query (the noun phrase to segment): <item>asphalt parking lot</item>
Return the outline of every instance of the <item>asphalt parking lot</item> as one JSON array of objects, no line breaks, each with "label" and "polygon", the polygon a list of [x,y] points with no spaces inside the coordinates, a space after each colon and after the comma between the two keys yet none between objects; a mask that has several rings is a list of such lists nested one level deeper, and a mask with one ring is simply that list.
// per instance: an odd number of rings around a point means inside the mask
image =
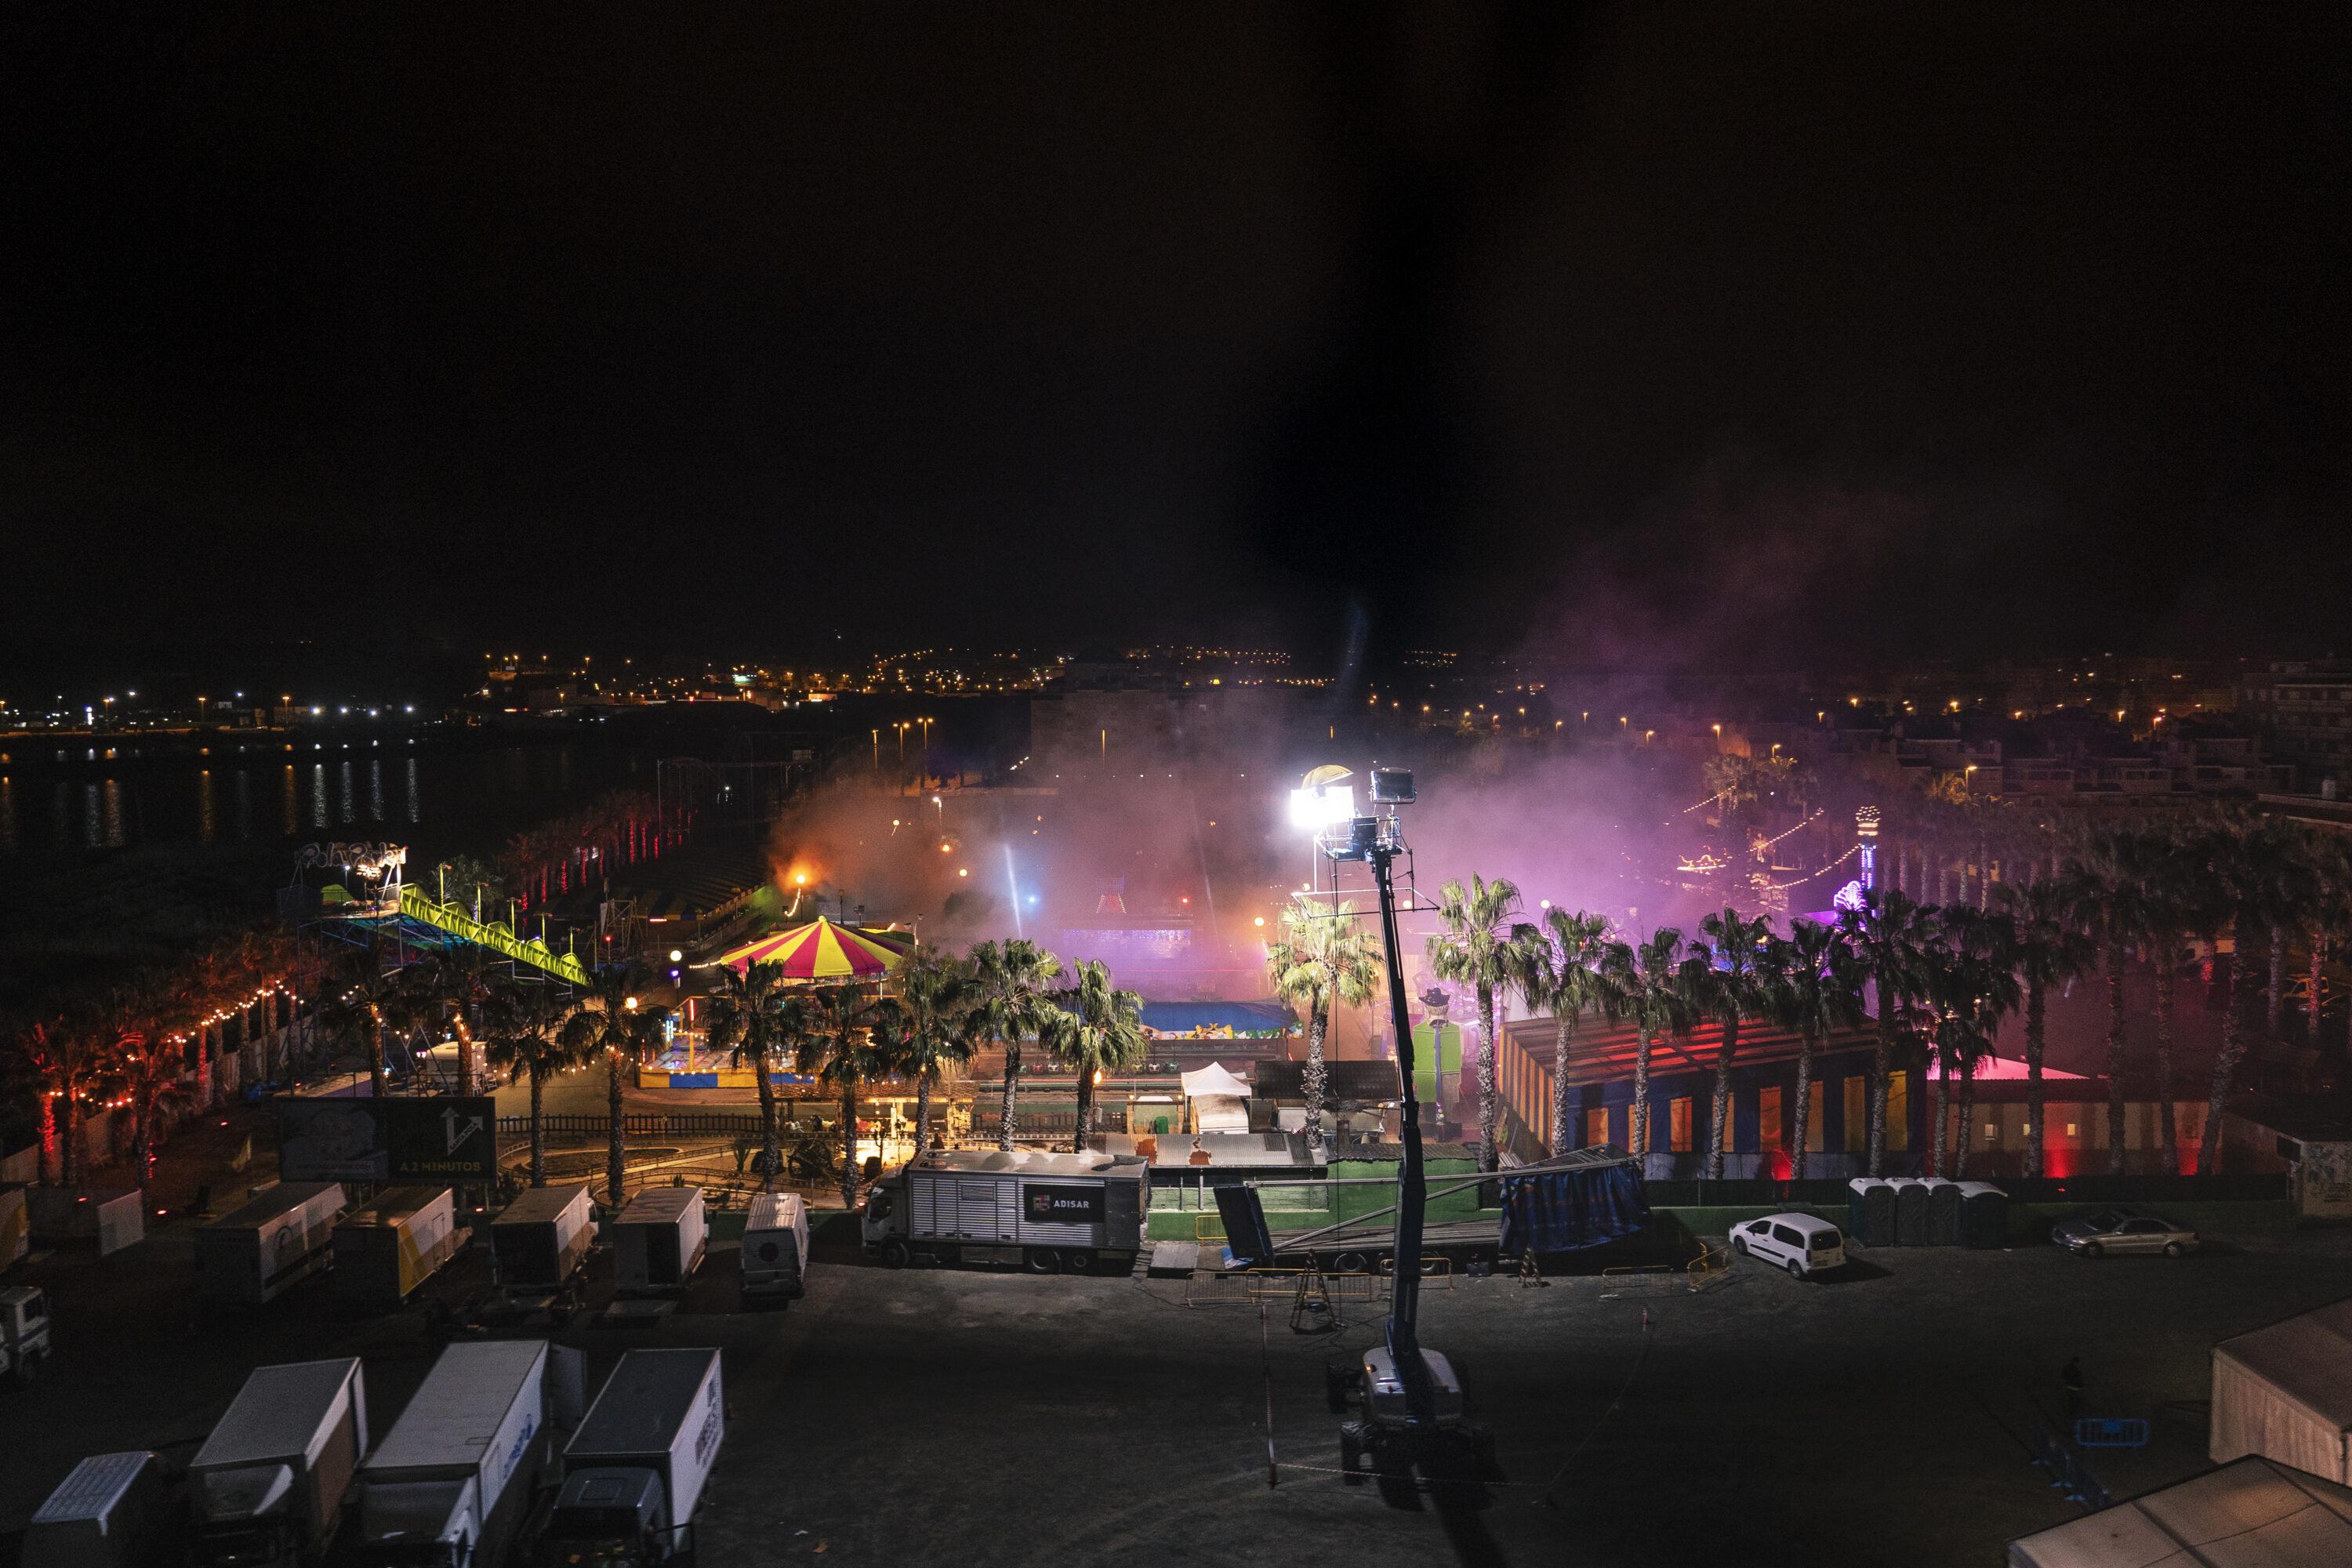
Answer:
[{"label": "asphalt parking lot", "polygon": [[[2062,1405],[2058,1368],[2080,1354],[2088,1381],[2085,1414],[2148,1416],[2150,1447],[2095,1458],[2093,1469],[2117,1496],[2187,1475],[2202,1465],[2206,1351],[2212,1340],[2352,1292],[2352,1233],[2226,1237],[2193,1258],[2081,1260],[2043,1246],[2005,1254],[1894,1249],[1867,1253],[1842,1277],[1805,1282],[1744,1262],[1696,1294],[1669,1278],[1464,1280],[1425,1295],[1424,1340],[1461,1360],[1479,1414],[1496,1428],[1497,1477],[1399,1494],[1340,1484],[1324,1362],[1372,1342],[1378,1313],[1358,1309],[1337,1334],[1294,1334],[1286,1305],[1187,1307],[1181,1282],[876,1268],[837,1253],[818,1258],[808,1297],[783,1311],[738,1312],[725,1246],[677,1313],[634,1337],[577,1322],[562,1337],[590,1350],[592,1385],[628,1343],[723,1344],[733,1423],[699,1525],[705,1563],[1049,1563],[1324,1562],[1994,1563],[2004,1541],[2075,1512],[2026,1464],[2024,1436]],[[59,1353],[33,1387],[0,1389],[0,1531],[15,1530],[81,1453],[197,1438],[253,1364],[334,1353],[365,1354],[374,1430],[386,1431],[434,1354],[421,1310],[369,1320],[335,1313],[320,1284],[251,1314],[197,1313],[189,1303],[185,1233],[106,1261],[55,1257],[38,1269],[57,1295]],[[436,1287],[453,1295],[479,1286],[470,1257]],[[1268,1387],[1278,1485],[1267,1485]]]}]

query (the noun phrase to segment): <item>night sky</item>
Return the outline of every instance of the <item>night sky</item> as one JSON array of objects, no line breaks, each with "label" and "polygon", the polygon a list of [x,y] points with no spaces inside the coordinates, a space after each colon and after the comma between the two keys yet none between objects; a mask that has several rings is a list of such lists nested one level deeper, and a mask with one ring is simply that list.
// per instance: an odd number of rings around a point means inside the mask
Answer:
[{"label": "night sky", "polygon": [[853,647],[1228,637],[1334,650],[1347,638],[1695,661],[2151,647],[2344,651],[2351,356],[2347,14],[2341,5],[1387,5],[132,6],[13,5],[0,14],[0,525],[10,566],[7,643],[68,651],[128,637],[229,641],[353,627],[493,645],[784,652],[837,634]]}]

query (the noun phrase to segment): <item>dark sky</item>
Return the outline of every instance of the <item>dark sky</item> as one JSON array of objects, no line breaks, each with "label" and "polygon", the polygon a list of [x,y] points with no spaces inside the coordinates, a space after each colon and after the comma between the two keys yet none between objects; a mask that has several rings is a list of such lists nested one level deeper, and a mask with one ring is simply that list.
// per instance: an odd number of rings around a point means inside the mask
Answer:
[{"label": "dark sky", "polygon": [[869,646],[1233,637],[1329,647],[1354,623],[1380,647],[1419,641],[1704,658],[2162,644],[2343,647],[2351,347],[2346,13],[2341,5],[1201,5],[125,6],[82,0],[0,12],[0,517],[13,640],[65,648],[131,635],[232,640],[328,626],[411,627],[463,643],[782,649],[820,630]]}]

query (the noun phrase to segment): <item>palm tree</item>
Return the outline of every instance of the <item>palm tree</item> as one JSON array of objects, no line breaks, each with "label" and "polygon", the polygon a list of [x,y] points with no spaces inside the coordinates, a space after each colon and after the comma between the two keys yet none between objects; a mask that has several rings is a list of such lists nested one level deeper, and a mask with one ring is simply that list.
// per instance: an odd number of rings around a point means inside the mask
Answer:
[{"label": "palm tree", "polygon": [[464,1096],[477,1092],[478,1046],[473,1028],[489,988],[488,973],[467,954],[479,950],[452,948],[436,953],[403,973],[402,979],[411,997],[411,1010],[429,1022],[437,1023],[446,1009],[452,1018],[457,1040],[457,1092]]},{"label": "palm tree", "polygon": [[930,1097],[946,1068],[971,1061],[975,1047],[964,1026],[974,999],[974,984],[966,965],[929,946],[917,946],[894,973],[892,989],[903,1011],[903,1028],[898,1042],[898,1070],[913,1078],[917,1086],[916,1138],[919,1153],[929,1143]]},{"label": "palm tree", "polygon": [[2283,877],[2277,863],[2284,855],[2284,829],[2275,823],[2232,815],[2218,818],[2197,840],[2199,851],[2187,858],[2191,865],[2203,862],[2208,897],[2196,900],[2207,926],[2202,934],[2215,939],[2225,926],[2236,935],[2231,963],[2217,966],[2221,980],[2222,1041],[2215,1063],[2198,1166],[2199,1174],[2219,1174],[2222,1115],[2245,1049],[2240,1002],[2239,972],[2246,955],[2246,935],[2255,925],[2266,922],[2274,910]]},{"label": "palm tree", "polygon": [[1380,974],[1379,947],[1370,933],[1359,925],[1357,906],[1343,901],[1331,910],[1318,910],[1310,899],[1301,894],[1281,913],[1276,937],[1268,947],[1268,974],[1278,997],[1304,1010],[1307,1016],[1307,1056],[1303,1076],[1306,1136],[1310,1147],[1320,1143],[1328,1088],[1325,1051],[1328,1029],[1339,1003],[1361,1006],[1372,997]]},{"label": "palm tree", "polygon": [[1044,1037],[1055,1060],[1075,1071],[1077,1081],[1077,1113],[1072,1152],[1084,1152],[1093,1126],[1096,1081],[1108,1073],[1129,1070],[1148,1054],[1149,1041],[1140,1023],[1140,997],[1136,992],[1114,988],[1107,964],[1097,959],[1079,962],[1074,973],[1076,984],[1056,994],[1062,1016]]},{"label": "palm tree", "polygon": [[860,1083],[886,1077],[896,1067],[895,1056],[887,1039],[878,1046],[875,1038],[877,1029],[888,1036],[900,1023],[898,1001],[878,995],[856,982],[816,987],[811,1010],[811,1026],[803,1037],[799,1069],[814,1074],[840,1090],[844,1159],[841,1187],[845,1209],[856,1210],[861,1172],[856,1155],[857,1091]]},{"label": "palm tree", "polygon": [[1622,997],[1619,974],[1607,964],[1611,946],[1605,917],[1553,908],[1539,924],[1519,924],[1513,929],[1513,983],[1531,1013],[1549,1014],[1555,1022],[1556,1037],[1552,1090],[1550,1153],[1557,1158],[1573,1149],[1570,1121],[1570,1055],[1577,1027],[1587,1011],[1612,1020],[1622,1012]]},{"label": "palm tree", "polygon": [[1758,972],[1759,951],[1772,936],[1768,918],[1743,920],[1729,907],[1703,918],[1698,927],[1714,951],[1703,1011],[1719,1025],[1719,1046],[1716,1068],[1710,1147],[1705,1170],[1708,1180],[1721,1180],[1731,1139],[1730,1074],[1743,1017],[1761,1011],[1765,992]]},{"label": "palm tree", "polygon": [[167,1111],[194,1104],[194,1093],[185,1080],[185,1067],[181,1053],[149,1036],[129,1043],[110,1073],[131,1112],[133,1157],[137,1182],[142,1194],[149,1186],[155,1151],[162,1141],[163,1122]]},{"label": "palm tree", "polygon": [[1499,879],[1490,883],[1474,873],[1469,889],[1452,879],[1441,887],[1437,912],[1442,930],[1429,938],[1426,951],[1433,973],[1441,979],[1473,986],[1483,1029],[1477,1062],[1480,1131],[1477,1157],[1481,1173],[1497,1169],[1496,1134],[1500,1110],[1496,1085],[1496,994],[1510,983],[1512,920],[1519,909],[1519,893],[1511,882]]},{"label": "palm tree", "polygon": [[2124,1173],[2126,1151],[2126,1051],[2125,967],[2129,948],[2146,941],[2162,919],[2152,896],[2172,847],[2149,831],[2123,827],[2098,832],[2089,840],[2083,875],[2068,879],[2082,900],[2076,917],[2100,944],[2108,994],[2107,1049],[2109,1173]]},{"label": "palm tree", "polygon": [[1629,1139],[1632,1152],[1645,1159],[1649,1152],[1649,1078],[1654,1041],[1660,1032],[1680,1032],[1691,1015],[1691,1001],[1683,978],[1682,934],[1673,928],[1659,928],[1639,945],[1612,944],[1606,961],[1626,1015],[1636,1024],[1637,1044]]},{"label": "palm tree", "polygon": [[2037,1178],[2043,1173],[2045,1142],[2045,1088],[2043,1075],[2046,1000],[2049,990],[2092,970],[2096,961],[2095,946],[2074,921],[2074,911],[2082,906],[2083,895],[2063,874],[2022,884],[2005,883],[1996,891],[2001,910],[2011,921],[2017,973],[2024,987],[2025,1046],[2028,1078],[2028,1136],[2025,1175]]},{"label": "palm tree", "polygon": [[40,1179],[48,1180],[47,1153],[52,1142],[58,1150],[58,1180],[61,1185],[73,1186],[80,1169],[82,1103],[108,1064],[111,1041],[88,1019],[60,1017],[34,1023],[18,1038],[18,1049],[32,1076],[41,1105],[43,1131]]},{"label": "palm tree", "polygon": [[488,1011],[489,1032],[485,1057],[492,1068],[506,1074],[509,1083],[526,1080],[530,1083],[530,1185],[544,1187],[543,1090],[548,1079],[580,1064],[580,1054],[564,1037],[564,1026],[572,1009],[570,1002],[552,984],[517,984],[499,987],[491,996]]},{"label": "palm tree", "polygon": [[981,942],[971,949],[970,959],[976,984],[974,1004],[967,1016],[967,1032],[974,1037],[1000,1041],[1005,1056],[1000,1125],[1000,1149],[1009,1152],[1014,1148],[1016,1096],[1024,1040],[1037,1039],[1055,1026],[1055,1007],[1047,995],[1046,986],[1062,973],[1060,960],[1028,940],[1019,939]]},{"label": "palm tree", "polygon": [[606,1068],[608,1111],[607,1205],[617,1213],[625,1194],[625,1172],[623,1068],[641,1063],[647,1052],[657,1047],[667,1009],[643,1006],[638,992],[649,978],[641,966],[614,964],[597,970],[562,1033],[565,1047],[583,1064],[602,1057]]},{"label": "palm tree", "polygon": [[385,1033],[407,1019],[415,1005],[414,992],[403,984],[397,971],[386,972],[372,949],[355,958],[334,987],[334,994],[319,1011],[321,1027],[336,1047],[357,1046],[363,1050],[368,1064],[372,1097],[382,1098],[386,1091]]},{"label": "palm tree", "polygon": [[1905,1008],[1918,994],[1924,952],[1932,939],[1932,906],[1921,905],[1902,893],[1873,889],[1863,891],[1860,908],[1841,911],[1839,925],[1863,969],[1872,977],[1875,994],[1875,1037],[1869,1106],[1868,1174],[1885,1174],[1889,1089],[1893,1064],[1901,1044]]},{"label": "palm tree", "polygon": [[1813,1058],[1821,1039],[1858,1026],[1866,1016],[1862,1000],[1862,974],[1852,948],[1838,928],[1800,919],[1792,921],[1789,939],[1774,942],[1776,949],[1762,967],[1768,977],[1763,1010],[1779,1025],[1797,1032],[1801,1041],[1790,1152],[1792,1178],[1806,1178]]},{"label": "palm tree", "polygon": [[712,998],[709,1031],[713,1048],[729,1051],[735,1065],[751,1060],[761,1110],[762,1190],[772,1190],[782,1163],[772,1071],[776,1063],[793,1061],[813,1023],[808,1002],[785,982],[780,962],[750,963],[742,971],[722,968],[722,989]]},{"label": "palm tree", "polygon": [[2313,897],[2304,927],[2310,952],[2305,1007],[2308,1046],[2318,1048],[2326,1000],[2326,966],[2331,944],[2345,934],[2347,902],[2352,902],[2352,845],[2331,834],[2308,843]]},{"label": "palm tree", "polygon": [[1922,992],[1929,1006],[1930,1034],[1937,1066],[1934,1101],[1935,1131],[1931,1174],[1943,1174],[1948,1127],[1947,1102],[1948,1081],[1956,1068],[1960,1075],[1959,1140],[1954,1174],[1964,1173],[1970,1125],[1974,1115],[1974,1074],[1980,1062],[1991,1053],[2000,1020],[2019,1004],[2014,931],[2006,919],[1961,903],[1938,911],[1943,942],[1926,949]]}]

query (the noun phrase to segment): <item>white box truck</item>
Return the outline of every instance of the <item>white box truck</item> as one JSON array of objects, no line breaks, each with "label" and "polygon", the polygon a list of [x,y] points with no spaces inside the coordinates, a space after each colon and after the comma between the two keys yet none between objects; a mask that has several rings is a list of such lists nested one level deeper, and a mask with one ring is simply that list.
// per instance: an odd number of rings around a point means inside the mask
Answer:
[{"label": "white box truck", "polygon": [[253,1195],[245,1205],[194,1233],[199,1299],[214,1302],[258,1303],[268,1301],[311,1275],[331,1268],[333,1225],[347,1206],[344,1190],[339,1184],[281,1183]]},{"label": "white box truck", "polygon": [[50,1321],[45,1291],[39,1287],[19,1286],[0,1289],[0,1376],[27,1382],[34,1376],[37,1366],[51,1353]]},{"label": "white box truck", "polygon": [[362,1363],[355,1357],[263,1366],[252,1372],[188,1467],[194,1563],[213,1568],[289,1565],[315,1561],[331,1541],[341,1519],[344,1500],[368,1448],[368,1423]]},{"label": "white box truck", "polygon": [[630,1200],[612,1226],[616,1293],[636,1295],[680,1290],[702,1260],[707,1246],[707,1227],[700,1187],[647,1188]]},{"label": "white box truck", "polygon": [[530,1504],[546,1444],[546,1380],[550,1346],[544,1339],[455,1343],[446,1348],[391,1431],[362,1468],[361,1560],[378,1565],[429,1565],[433,1568],[496,1568]]},{"label": "white box truck", "polygon": [[740,1295],[746,1300],[782,1298],[796,1299],[803,1295],[810,1239],[806,1203],[798,1194],[761,1194],[752,1201],[740,1250]]},{"label": "white box truck", "polygon": [[467,1234],[457,1226],[453,1190],[446,1187],[392,1187],[345,1216],[332,1232],[336,1296],[352,1307],[389,1310],[397,1309],[415,1289],[459,1251]]},{"label": "white box truck", "polygon": [[496,1277],[500,1286],[509,1292],[544,1293],[562,1289],[584,1259],[593,1241],[590,1188],[579,1184],[526,1190],[492,1221],[490,1228]]},{"label": "white box truck", "polygon": [[80,1461],[36,1511],[25,1532],[20,1559],[22,1568],[145,1568],[176,1561],[170,1527],[170,1489],[160,1458],[151,1451],[131,1451],[92,1456]]},{"label": "white box truck", "polygon": [[693,1557],[693,1514],[724,1437],[725,1415],[720,1352],[716,1349],[662,1349],[626,1352],[565,1451],[563,1483],[548,1526],[546,1559],[552,1563],[592,1563],[643,1568]]},{"label": "white box truck", "polygon": [[862,1219],[863,1249],[893,1268],[919,1258],[933,1262],[1021,1266],[1037,1273],[1087,1272],[1105,1265],[1125,1272],[1142,1245],[1149,1166],[1139,1155],[962,1151],[929,1153],[877,1182],[868,1190]]}]

